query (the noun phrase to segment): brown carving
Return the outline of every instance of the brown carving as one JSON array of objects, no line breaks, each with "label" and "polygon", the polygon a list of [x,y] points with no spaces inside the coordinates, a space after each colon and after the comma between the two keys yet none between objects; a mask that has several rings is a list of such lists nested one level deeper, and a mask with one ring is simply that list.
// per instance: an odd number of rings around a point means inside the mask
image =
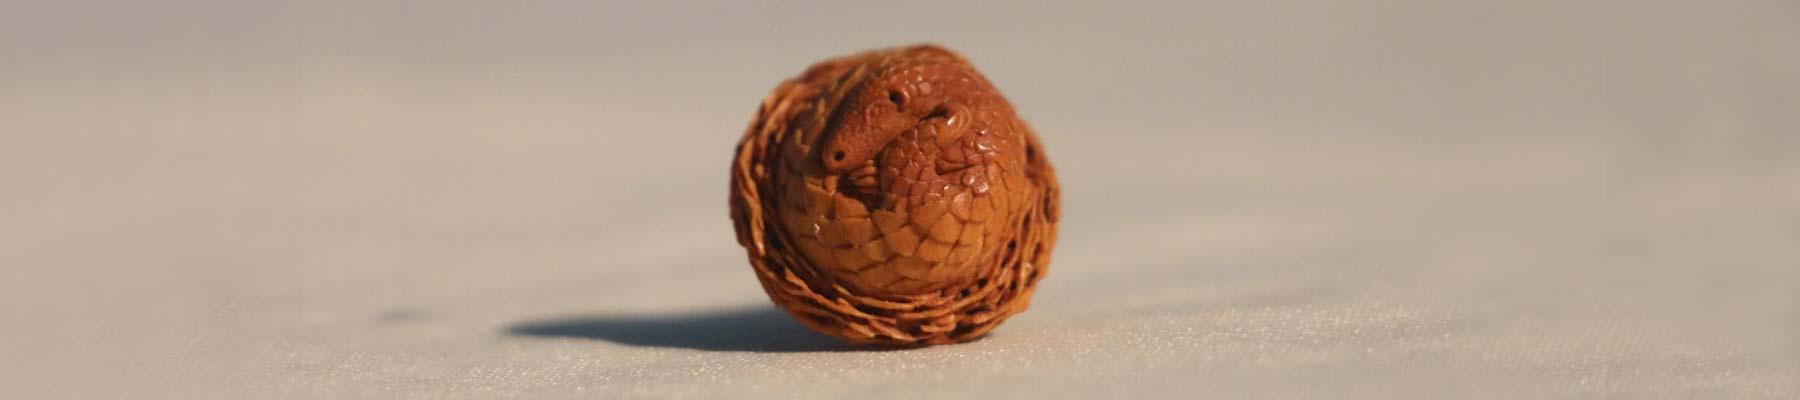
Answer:
[{"label": "brown carving", "polygon": [[962,56],[941,47],[926,45],[873,51],[824,61],[778,86],[764,102],[739,144],[732,167],[730,205],[737,237],[769,298],[810,328],[855,343],[891,345],[944,344],[976,339],[1027,307],[1035,285],[1045,276],[1056,234],[1059,200],[1056,178],[1038,139],[995,88]]}]

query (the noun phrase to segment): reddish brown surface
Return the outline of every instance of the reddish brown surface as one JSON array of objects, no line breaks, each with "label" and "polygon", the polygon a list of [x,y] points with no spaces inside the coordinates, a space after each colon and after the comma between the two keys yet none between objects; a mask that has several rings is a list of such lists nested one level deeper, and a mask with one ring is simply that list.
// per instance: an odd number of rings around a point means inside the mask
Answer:
[{"label": "reddish brown surface", "polygon": [[1054,241],[1058,209],[1057,183],[1047,157],[1035,135],[997,90],[961,56],[941,47],[926,45],[873,51],[821,62],[777,87],[765,101],[739,145],[732,169],[731,207],[738,238],[769,297],[809,327],[852,342],[892,345],[941,344],[975,339],[1026,307],[1036,283],[1044,277]]}]

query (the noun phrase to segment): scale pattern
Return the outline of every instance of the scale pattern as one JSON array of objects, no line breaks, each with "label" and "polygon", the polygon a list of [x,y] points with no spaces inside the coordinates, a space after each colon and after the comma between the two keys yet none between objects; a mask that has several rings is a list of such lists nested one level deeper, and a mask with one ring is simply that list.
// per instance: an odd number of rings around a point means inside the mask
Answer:
[{"label": "scale pattern", "polygon": [[964,57],[942,47],[924,45],[872,51],[824,61],[778,86],[765,100],[739,144],[732,167],[730,205],[737,237],[769,298],[810,328],[854,343],[902,346],[953,343],[976,339],[1027,307],[1035,285],[1045,276],[1056,232],[1060,201],[1056,178],[1038,138],[999,93]]}]

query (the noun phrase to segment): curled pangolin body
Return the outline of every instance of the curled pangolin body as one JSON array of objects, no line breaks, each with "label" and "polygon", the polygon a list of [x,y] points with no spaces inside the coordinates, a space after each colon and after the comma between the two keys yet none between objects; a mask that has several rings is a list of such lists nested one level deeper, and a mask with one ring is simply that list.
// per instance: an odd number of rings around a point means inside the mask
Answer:
[{"label": "curled pangolin body", "polygon": [[812,329],[856,343],[903,345],[954,343],[979,337],[1027,306],[1036,283],[1044,277],[1055,238],[1058,209],[1057,182],[1037,137],[993,86],[961,56],[938,46],[925,45],[873,51],[820,62],[774,89],[738,145],[731,178],[731,209],[737,236],[769,298]]}]

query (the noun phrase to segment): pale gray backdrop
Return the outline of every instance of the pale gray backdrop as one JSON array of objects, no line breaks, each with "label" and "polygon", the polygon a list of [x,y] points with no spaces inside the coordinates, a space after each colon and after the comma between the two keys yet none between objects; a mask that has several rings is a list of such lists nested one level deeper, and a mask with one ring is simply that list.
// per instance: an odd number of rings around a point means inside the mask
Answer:
[{"label": "pale gray backdrop", "polygon": [[[1800,395],[1800,23],[1800,2],[1776,1],[1393,1],[960,4],[916,1],[787,3],[7,1],[0,5],[0,305],[0,397],[11,398],[1108,398],[1794,398]],[[966,52],[1040,131],[1064,182],[1066,216],[1055,260],[1031,310],[978,343],[905,351],[845,350],[772,312],[733,241],[725,203],[730,150],[768,89],[822,57],[926,40]]]}]

